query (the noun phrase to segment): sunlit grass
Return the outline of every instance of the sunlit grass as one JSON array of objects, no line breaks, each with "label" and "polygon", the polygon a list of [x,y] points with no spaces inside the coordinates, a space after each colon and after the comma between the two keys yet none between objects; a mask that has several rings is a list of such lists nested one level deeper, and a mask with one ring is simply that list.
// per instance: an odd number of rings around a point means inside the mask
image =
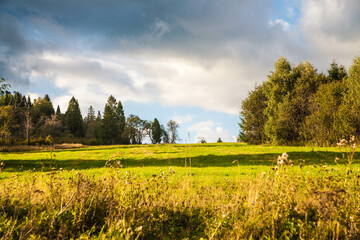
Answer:
[{"label": "sunlit grass", "polygon": [[[348,166],[345,155],[337,148],[252,146],[234,143],[216,144],[113,146],[101,146],[63,150],[23,152],[1,152],[0,159],[5,165],[0,174],[0,238],[11,239],[27,238],[40,239],[54,239],[85,238],[104,239],[108,238],[123,239],[273,239],[359,239],[360,213],[359,207],[360,200],[358,157],[355,153],[353,164]],[[294,166],[285,166],[275,171],[276,158],[285,151],[294,162]],[[334,161],[335,157],[339,158],[338,164]],[[185,168],[185,156],[188,161]]]}]

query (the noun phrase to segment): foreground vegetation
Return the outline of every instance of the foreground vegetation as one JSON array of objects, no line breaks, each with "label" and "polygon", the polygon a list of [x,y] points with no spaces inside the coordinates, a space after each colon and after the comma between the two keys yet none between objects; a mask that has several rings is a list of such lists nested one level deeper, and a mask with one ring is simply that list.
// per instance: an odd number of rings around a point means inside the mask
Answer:
[{"label": "foreground vegetation", "polygon": [[[279,147],[269,146],[250,146],[242,144],[222,144],[116,146],[81,148],[64,150],[23,152],[1,152],[0,159],[5,165],[1,172],[0,189],[0,237],[6,239],[58,239],[81,238],[103,239],[108,238],[133,239],[280,239],[358,239],[360,235],[359,181],[360,175],[357,155],[345,153],[336,148]],[[289,160],[278,166],[276,157],[286,151],[289,155]]]}]

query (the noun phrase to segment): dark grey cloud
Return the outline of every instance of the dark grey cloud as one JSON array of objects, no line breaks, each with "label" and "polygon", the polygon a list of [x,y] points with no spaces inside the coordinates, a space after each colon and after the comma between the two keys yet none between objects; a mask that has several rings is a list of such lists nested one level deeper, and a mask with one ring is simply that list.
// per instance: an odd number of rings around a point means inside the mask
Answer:
[{"label": "dark grey cloud", "polygon": [[[277,33],[270,29],[267,23],[272,7],[268,0],[232,0],[222,1],[212,0],[208,1],[202,0],[168,1],[160,0],[148,1],[144,0],[140,1],[90,0],[86,1],[80,0],[51,1],[39,0],[25,1],[27,0],[17,1],[9,0],[2,3],[4,11],[11,14],[23,23],[27,22],[28,27],[32,29],[46,39],[57,30],[44,29],[39,22],[40,21],[58,26],[74,34],[71,39],[61,39],[63,44],[67,44],[66,41],[73,41],[79,38],[90,40],[89,46],[104,48],[123,47],[118,45],[118,39],[128,40],[134,48],[144,45],[159,49],[166,47],[171,49],[188,50],[192,52],[197,49],[201,50],[206,45],[220,43],[224,40],[228,41],[232,39],[251,41],[270,41]],[[158,31],[157,22],[165,23],[169,30],[159,38],[154,37]],[[214,47],[208,48],[208,52],[214,51]],[[206,52],[205,48],[201,53]]]},{"label": "dark grey cloud", "polygon": [[[0,2],[0,43],[3,47],[1,54],[0,68],[5,76],[11,81],[24,83],[28,82],[27,76],[32,69],[31,63],[24,63],[24,57],[29,55],[35,58],[47,51],[58,52],[81,52],[85,54],[91,51],[101,54],[107,52],[112,52],[141,54],[145,52],[159,55],[164,54],[180,55],[195,58],[200,62],[204,60],[204,64],[209,64],[208,59],[213,59],[231,57],[235,55],[251,55],[256,50],[251,48],[240,51],[235,50],[245,42],[258,42],[263,44],[273,41],[282,30],[270,29],[266,21],[271,11],[270,2],[265,0],[246,0],[242,1],[234,0],[221,1],[213,0],[207,1],[203,0],[195,1],[191,0],[175,1],[156,0],[152,1],[142,0],[138,1],[128,0],[121,1],[109,0],[66,0],[62,1],[44,0],[5,0]],[[21,68],[23,72],[21,77],[15,72]]]}]

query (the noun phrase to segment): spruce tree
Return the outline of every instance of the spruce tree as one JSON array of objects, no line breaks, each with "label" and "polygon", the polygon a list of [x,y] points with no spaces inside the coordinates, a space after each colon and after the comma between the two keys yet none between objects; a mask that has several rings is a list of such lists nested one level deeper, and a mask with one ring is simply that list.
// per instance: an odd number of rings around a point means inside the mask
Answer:
[{"label": "spruce tree", "polygon": [[58,104],[56,112],[56,116],[60,116],[61,115],[61,111],[59,106]]},{"label": "spruce tree", "polygon": [[76,137],[82,137],[83,135],[83,121],[78,101],[77,101],[73,96],[69,102],[69,105],[67,110],[65,114],[65,122],[66,126],[70,133],[74,135]]},{"label": "spruce tree", "polygon": [[108,100],[105,106],[103,118],[101,121],[100,134],[101,139],[104,144],[117,144],[122,143],[122,135],[124,131],[125,125],[125,117],[123,109],[121,102],[117,102],[115,98],[111,95]]},{"label": "spruce tree", "polygon": [[122,104],[120,100],[119,99],[116,109],[116,117],[118,128],[118,139],[117,137],[118,143],[122,143],[122,135],[124,131],[125,127],[125,123],[126,121]]},{"label": "spruce tree", "polygon": [[161,142],[161,128],[159,122],[155,117],[154,120],[151,126],[151,139],[153,144],[157,144]]}]

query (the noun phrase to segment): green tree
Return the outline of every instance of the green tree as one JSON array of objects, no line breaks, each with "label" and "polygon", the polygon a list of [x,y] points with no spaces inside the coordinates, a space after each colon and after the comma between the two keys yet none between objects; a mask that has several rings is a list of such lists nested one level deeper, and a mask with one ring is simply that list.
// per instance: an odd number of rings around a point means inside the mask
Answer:
[{"label": "green tree", "polygon": [[135,144],[141,144],[144,137],[149,134],[151,128],[151,124],[147,121],[146,120],[142,120],[139,116],[131,114],[130,114],[126,121],[126,125],[125,130],[123,134],[124,141],[126,141],[126,143]]},{"label": "green tree", "polygon": [[69,102],[69,104],[67,110],[65,114],[65,119],[66,127],[73,136],[78,137],[82,137],[83,135],[83,121],[78,101],[77,101],[73,96]]},{"label": "green tree", "polygon": [[162,142],[165,143],[169,143],[169,141],[170,141],[168,132],[164,126],[162,125],[159,127],[161,128]]},{"label": "green tree", "polygon": [[161,142],[161,134],[162,136],[161,127],[159,122],[156,117],[155,119],[154,117],[154,121],[152,122],[151,129],[151,139],[153,144],[157,144]]},{"label": "green tree", "polygon": [[327,72],[328,72],[327,81],[328,82],[338,81],[342,81],[343,79],[347,77],[347,72],[344,66],[342,65],[339,66],[334,60],[330,65],[330,67]]},{"label": "green tree", "polygon": [[264,131],[264,126],[267,120],[267,116],[265,114],[265,110],[267,106],[267,98],[264,92],[264,85],[255,86],[255,90],[251,91],[246,99],[242,102],[240,114],[240,122],[239,124],[240,128],[240,132],[239,136],[242,141],[251,143],[252,144],[258,144],[265,143],[267,139],[266,140],[266,135]]},{"label": "green tree", "polygon": [[291,92],[293,91],[296,80],[292,71],[291,65],[287,59],[283,57],[280,57],[275,64],[275,71],[270,72],[267,83],[264,86],[264,92],[267,99],[265,112],[267,120],[264,126],[264,131],[271,142],[275,143],[279,142],[278,132],[278,128],[279,108],[282,103],[288,99]]},{"label": "green tree", "polygon": [[346,87],[347,85],[346,93],[344,97],[344,104],[340,107],[339,111],[341,116],[343,129],[346,135],[350,135],[351,134],[356,136],[360,136],[360,97],[359,99],[360,93],[360,57],[354,58],[354,60],[349,70],[349,74],[345,82]]},{"label": "green tree", "polygon": [[345,137],[341,117],[339,113],[339,109],[342,104],[346,88],[343,81],[334,81],[326,84],[321,85],[316,93],[309,102],[309,107],[311,114],[306,117],[306,125],[305,129],[307,141],[318,146],[331,145],[337,143],[340,139]]},{"label": "green tree", "polygon": [[310,113],[308,103],[311,96],[316,92],[320,82],[316,69],[308,62],[304,64],[300,63],[295,68],[290,68],[288,63],[280,59],[280,63],[275,64],[275,71],[269,78],[269,82],[266,83],[265,94],[268,99],[267,103],[267,107],[265,111],[268,120],[265,124],[265,132],[271,143],[276,144],[300,144],[305,141],[304,129],[305,119]]},{"label": "green tree", "polygon": [[90,106],[88,110],[88,113],[84,120],[85,130],[85,137],[90,138],[97,138],[98,136],[98,131],[100,126],[99,123],[100,123],[97,119],[95,115],[95,112],[92,106]]},{"label": "green tree", "polygon": [[34,102],[33,107],[36,114],[35,118],[37,119],[41,116],[50,117],[55,114],[55,112],[51,101],[48,95],[46,94],[44,98],[38,97],[40,98],[34,99]]},{"label": "green tree", "polygon": [[123,106],[120,100],[119,100],[117,104],[115,112],[116,114],[116,119],[118,127],[119,143],[122,143],[122,135],[125,129],[126,121],[124,112],[123,107]]},{"label": "green tree", "polygon": [[11,138],[11,129],[15,127],[14,124],[14,117],[15,113],[13,107],[9,105],[7,106],[0,106],[0,140],[3,141]]},{"label": "green tree", "polygon": [[5,83],[6,81],[5,79],[1,77],[0,80],[0,97],[6,93],[9,89],[11,86],[10,84]]},{"label": "green tree", "polygon": [[100,136],[104,144],[117,144],[122,143],[122,136],[124,132],[125,124],[125,118],[123,108],[121,101],[117,102],[115,98],[111,95],[108,100],[105,106],[103,118],[101,121],[100,132]]},{"label": "green tree", "polygon": [[57,107],[56,114],[57,116],[61,115],[61,112],[59,104]]},{"label": "green tree", "polygon": [[169,142],[173,144],[177,142],[176,141],[179,139],[178,132],[179,124],[175,121],[174,120],[170,120],[167,124],[167,129],[169,137]]}]

